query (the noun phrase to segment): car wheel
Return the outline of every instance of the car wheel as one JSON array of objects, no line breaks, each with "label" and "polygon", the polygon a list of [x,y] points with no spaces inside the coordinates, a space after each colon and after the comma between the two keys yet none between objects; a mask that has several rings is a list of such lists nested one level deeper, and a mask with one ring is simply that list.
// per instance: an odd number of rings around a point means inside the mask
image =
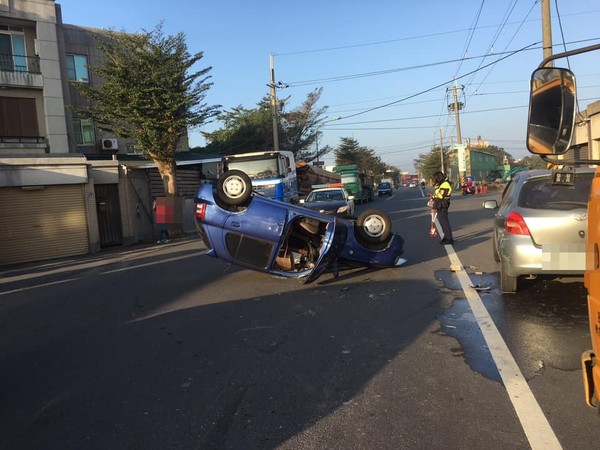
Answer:
[{"label": "car wheel", "polygon": [[219,179],[217,185],[217,194],[220,200],[227,205],[241,205],[245,203],[250,199],[252,192],[252,185],[250,177],[245,172],[238,170],[231,170],[224,173]]},{"label": "car wheel", "polygon": [[493,247],[493,257],[495,261],[496,262],[500,262],[500,258],[499,256],[497,244],[495,236],[492,237]]},{"label": "car wheel", "polygon": [[391,221],[388,215],[383,211],[375,209],[371,209],[361,213],[358,217],[356,223],[356,230],[359,240],[368,243],[380,243],[388,241],[391,235],[392,231]]},{"label": "car wheel", "polygon": [[506,272],[503,264],[501,262],[501,271],[500,288],[503,293],[516,293],[518,281],[518,277],[509,275]]}]

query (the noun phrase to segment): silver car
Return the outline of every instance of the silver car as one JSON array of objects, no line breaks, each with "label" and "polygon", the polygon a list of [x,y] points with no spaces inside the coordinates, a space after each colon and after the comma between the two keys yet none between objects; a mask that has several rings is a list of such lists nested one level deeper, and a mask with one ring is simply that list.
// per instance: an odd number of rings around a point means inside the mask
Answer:
[{"label": "silver car", "polygon": [[506,187],[499,205],[494,199],[483,203],[485,209],[497,209],[494,221],[493,240],[493,254],[496,261],[500,263],[500,280],[501,292],[514,293],[518,290],[520,277],[533,278],[538,275],[565,275],[582,276],[585,270],[585,251],[587,224],[587,206],[594,170],[590,168],[578,168],[573,171],[561,171],[539,170],[523,171],[516,174]]}]

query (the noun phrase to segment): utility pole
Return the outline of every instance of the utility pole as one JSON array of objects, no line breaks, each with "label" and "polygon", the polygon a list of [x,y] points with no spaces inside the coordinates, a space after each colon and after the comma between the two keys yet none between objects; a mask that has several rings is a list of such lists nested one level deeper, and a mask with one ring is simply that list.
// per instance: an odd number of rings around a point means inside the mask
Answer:
[{"label": "utility pole", "polygon": [[[542,24],[543,50],[543,57],[544,59],[552,55],[552,42],[551,19],[551,15],[550,0],[541,0]],[[553,66],[553,61],[548,64]]]},{"label": "utility pole", "polygon": [[316,136],[316,166],[319,167],[320,167],[319,156],[319,130],[317,127]]},{"label": "utility pole", "polygon": [[451,88],[447,88],[447,92],[452,90],[453,102],[448,105],[449,110],[454,112],[455,116],[457,135],[457,144],[462,144],[461,130],[460,123],[460,115],[459,111],[464,108],[464,103],[458,100],[458,91],[464,89],[464,86],[458,86],[455,79],[455,85]]},{"label": "utility pole", "polygon": [[441,166],[441,171],[445,173],[444,170],[444,161],[443,142],[443,130],[441,126],[440,128],[440,150]]},{"label": "utility pole", "polygon": [[458,170],[461,184],[463,184],[466,176],[466,161],[465,148],[462,143],[460,120],[460,111],[464,106],[464,102],[459,101],[459,90],[462,91],[465,86],[458,86],[455,79],[453,88],[447,88],[447,92],[451,90],[452,92],[452,103],[448,103],[448,109],[453,112],[455,115],[457,138],[456,152],[458,161]]},{"label": "utility pole", "polygon": [[273,142],[275,151],[279,151],[278,128],[278,109],[276,91],[275,77],[274,68],[274,54],[270,52],[270,93],[272,110],[273,130]]}]

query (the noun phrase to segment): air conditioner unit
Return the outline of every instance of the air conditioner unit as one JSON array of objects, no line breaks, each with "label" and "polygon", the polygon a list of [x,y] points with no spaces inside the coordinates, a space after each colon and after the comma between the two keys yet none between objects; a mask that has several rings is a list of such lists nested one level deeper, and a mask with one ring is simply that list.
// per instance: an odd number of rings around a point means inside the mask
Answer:
[{"label": "air conditioner unit", "polygon": [[103,138],[102,141],[102,149],[105,150],[118,150],[118,143],[117,139],[113,138]]}]

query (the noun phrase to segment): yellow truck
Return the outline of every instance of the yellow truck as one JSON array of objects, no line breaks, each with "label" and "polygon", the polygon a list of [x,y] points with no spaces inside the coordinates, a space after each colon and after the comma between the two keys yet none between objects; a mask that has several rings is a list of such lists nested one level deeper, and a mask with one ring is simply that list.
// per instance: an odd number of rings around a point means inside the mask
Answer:
[{"label": "yellow truck", "polygon": [[[527,137],[527,146],[530,152],[539,155],[555,168],[554,176],[557,183],[568,182],[571,176],[576,176],[576,170],[565,170],[561,167],[581,165],[596,166],[596,172],[592,183],[588,206],[586,241],[586,269],[584,281],[587,292],[590,331],[592,344],[592,349],[583,353],[582,358],[583,380],[586,404],[597,409],[600,402],[600,340],[600,159],[577,159],[569,158],[559,159],[555,155],[563,155],[570,149],[576,127],[585,131],[584,123],[590,126],[588,118],[578,116],[575,75],[568,69],[553,67],[551,63],[556,60],[589,52],[600,50],[600,43],[572,51],[556,54],[544,59],[532,74],[531,83]],[[589,127],[586,132],[591,136]]]}]

